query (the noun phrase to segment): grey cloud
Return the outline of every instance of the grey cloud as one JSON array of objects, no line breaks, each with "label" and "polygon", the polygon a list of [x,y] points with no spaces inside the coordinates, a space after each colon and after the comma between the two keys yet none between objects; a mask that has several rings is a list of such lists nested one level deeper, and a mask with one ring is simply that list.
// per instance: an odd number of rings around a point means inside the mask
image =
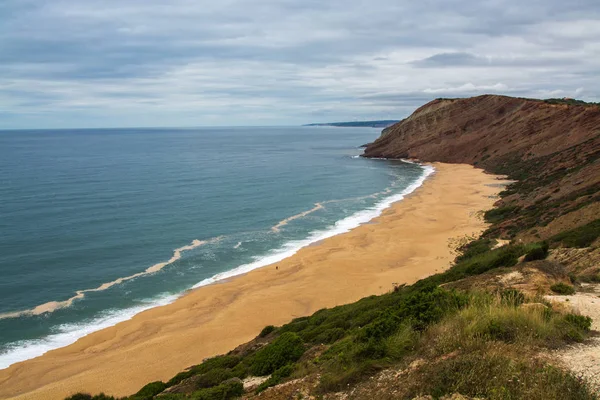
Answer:
[{"label": "grey cloud", "polygon": [[[578,94],[590,100],[598,98],[600,61],[600,13],[595,0],[560,1],[464,0],[405,2],[390,0],[334,0],[326,2],[311,0],[224,0],[217,2],[138,0],[6,0],[0,3],[0,108],[4,127],[25,127],[32,123],[40,127],[50,127],[58,123],[96,126],[109,119],[113,125],[184,124],[304,123],[321,114],[339,120],[378,116],[400,118],[419,105],[436,97],[493,92],[533,96],[551,93]],[[247,107],[255,113],[241,112]]]}]

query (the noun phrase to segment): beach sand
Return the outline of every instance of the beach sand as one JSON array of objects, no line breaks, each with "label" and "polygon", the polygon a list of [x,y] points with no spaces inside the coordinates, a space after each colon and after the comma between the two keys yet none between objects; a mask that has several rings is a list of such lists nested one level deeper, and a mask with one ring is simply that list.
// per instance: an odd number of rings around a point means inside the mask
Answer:
[{"label": "beach sand", "polygon": [[404,200],[393,204],[380,217],[349,232],[326,239],[316,245],[303,248],[290,258],[227,281],[194,290],[169,305],[142,312],[130,320],[91,334],[66,347],[51,351],[40,357],[13,365],[0,371],[0,398],[39,399],[49,400],[60,399],[79,391],[117,395],[132,394],[151,381],[166,380],[187,367],[199,363],[205,358],[224,353],[254,338],[265,325],[280,325],[300,316],[308,315],[322,308],[353,302],[363,297],[390,291],[394,284],[411,283],[449,267],[454,257],[454,246],[462,238],[479,234],[487,227],[478,212],[491,208],[501,187],[497,178],[469,165],[434,164],[436,171],[422,186]]}]

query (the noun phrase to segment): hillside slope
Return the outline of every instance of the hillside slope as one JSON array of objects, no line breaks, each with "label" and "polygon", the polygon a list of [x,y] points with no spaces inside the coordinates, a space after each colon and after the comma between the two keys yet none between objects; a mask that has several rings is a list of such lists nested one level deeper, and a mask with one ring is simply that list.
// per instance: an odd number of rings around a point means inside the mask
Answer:
[{"label": "hillside slope", "polygon": [[384,130],[380,138],[366,147],[364,156],[380,158],[406,158],[453,163],[468,163],[519,181],[503,194],[497,221],[504,221],[495,227],[507,240],[516,236],[528,242],[549,238],[561,231],[578,227],[591,222],[600,214],[599,192],[600,182],[600,105],[584,105],[517,98],[493,95],[485,95],[466,99],[437,99],[419,108],[408,118]]}]

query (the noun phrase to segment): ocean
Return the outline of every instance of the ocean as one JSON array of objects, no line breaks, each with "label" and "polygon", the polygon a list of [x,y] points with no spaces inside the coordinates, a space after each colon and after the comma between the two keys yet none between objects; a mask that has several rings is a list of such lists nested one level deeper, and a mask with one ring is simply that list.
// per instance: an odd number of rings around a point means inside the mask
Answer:
[{"label": "ocean", "polygon": [[360,159],[360,145],[375,140],[381,130],[366,128],[299,127],[235,128],[55,130],[31,131],[0,131],[0,369],[66,345],[89,333],[115,324],[149,308],[172,302],[185,291],[269,265],[295,253],[300,248],[351,229],[379,215],[381,211],[419,186],[432,169],[403,161]]}]

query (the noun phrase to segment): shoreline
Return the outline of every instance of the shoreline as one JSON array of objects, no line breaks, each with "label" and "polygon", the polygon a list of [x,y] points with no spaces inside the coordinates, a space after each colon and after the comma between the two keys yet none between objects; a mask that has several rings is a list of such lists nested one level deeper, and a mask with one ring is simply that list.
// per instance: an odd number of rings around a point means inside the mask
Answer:
[{"label": "shoreline", "polygon": [[[227,281],[236,277],[278,262],[293,255],[302,248],[313,246],[330,237],[346,233],[360,225],[370,223],[395,202],[400,201],[419,187],[436,170],[430,165],[402,159],[404,163],[417,164],[422,167],[422,173],[418,178],[399,193],[391,194],[391,189],[387,188],[382,192],[364,196],[369,197],[384,193],[389,194],[370,207],[360,210],[349,216],[342,218],[326,228],[313,230],[305,238],[288,241],[281,246],[257,257],[252,261],[203,279],[187,289],[175,294],[162,295],[152,299],[147,304],[108,312],[95,318],[88,325],[80,325],[73,331],[62,331],[52,334],[40,340],[31,340],[29,344],[0,355],[0,371],[17,363],[33,359],[53,350],[68,346],[85,336],[128,320],[140,313],[153,308],[167,305],[198,288]],[[181,253],[204,245],[222,241],[223,235],[207,239],[194,239],[188,244],[174,249],[170,259],[155,264],[141,272],[107,281],[94,288],[76,290],[69,299],[61,301],[50,301],[27,309],[0,314],[0,319],[49,313],[71,306],[75,300],[85,297],[86,293],[106,290],[117,284],[139,277],[157,272],[181,258]],[[286,218],[271,227],[271,231],[278,232],[280,228],[297,219],[323,208],[325,204],[333,203],[345,200],[334,199],[316,203],[314,208]],[[14,360],[6,363],[6,358]],[[234,248],[243,243],[239,242]]]},{"label": "shoreline", "polygon": [[277,269],[266,266],[192,290],[170,304],[141,312],[131,319],[79,339],[76,343],[51,351],[40,357],[15,364],[0,372],[0,398],[43,399],[59,399],[79,391],[117,395],[133,394],[149,381],[168,379],[185,368],[198,363],[204,358],[226,352],[255,337],[266,324],[279,325],[299,316],[308,315],[319,309],[352,302],[366,296],[390,291],[393,283],[410,283],[447,268],[454,257],[448,244],[451,239],[480,233],[487,225],[476,216],[477,212],[491,207],[495,201],[492,197],[500,191],[497,178],[467,165],[434,164],[437,172],[410,194],[382,210],[379,216],[347,232],[328,237],[298,250],[294,255],[277,262]]}]

